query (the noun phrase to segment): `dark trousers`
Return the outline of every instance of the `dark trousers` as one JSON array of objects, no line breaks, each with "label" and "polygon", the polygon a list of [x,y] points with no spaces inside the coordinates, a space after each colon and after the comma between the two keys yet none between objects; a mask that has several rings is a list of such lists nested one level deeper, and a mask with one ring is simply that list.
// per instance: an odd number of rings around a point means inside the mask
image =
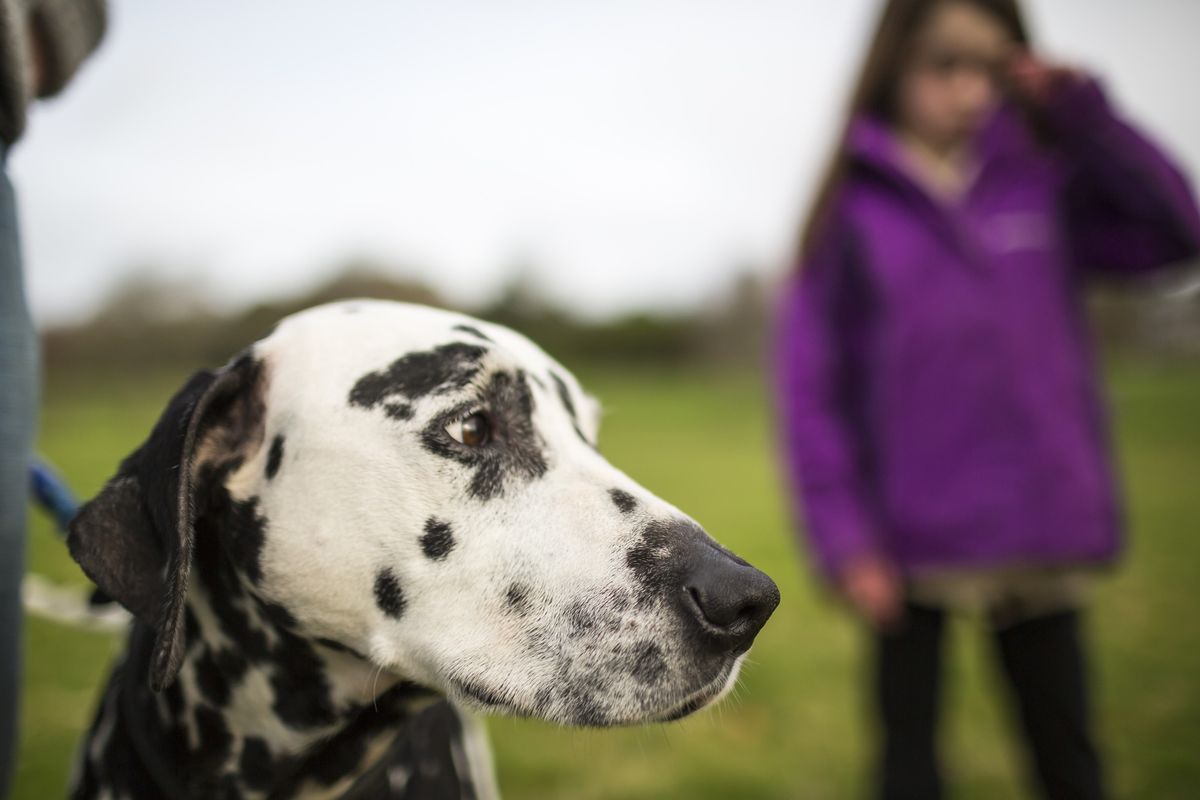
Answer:
[{"label": "dark trousers", "polygon": [[[1093,800],[1104,797],[1100,764],[1091,736],[1085,661],[1081,643],[1079,612],[1063,611],[995,630],[992,636],[1031,760],[1031,772],[1044,797],[1054,800]],[[942,670],[941,646],[945,619],[944,611],[908,606],[906,623],[897,632],[877,635],[874,677],[875,700],[883,729],[878,777],[878,796],[887,800],[937,800],[943,796],[935,744]]]}]

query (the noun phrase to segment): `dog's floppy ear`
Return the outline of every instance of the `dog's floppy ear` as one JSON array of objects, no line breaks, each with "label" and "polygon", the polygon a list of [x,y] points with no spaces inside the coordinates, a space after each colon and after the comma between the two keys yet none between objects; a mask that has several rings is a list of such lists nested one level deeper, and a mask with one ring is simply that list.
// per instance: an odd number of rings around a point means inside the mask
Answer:
[{"label": "dog's floppy ear", "polygon": [[156,692],[173,682],[182,659],[185,599],[192,560],[195,516],[195,483],[200,446],[219,432],[216,448],[231,453],[252,443],[245,440],[261,433],[262,401],[258,387],[260,365],[247,355],[219,372],[202,371],[194,374],[170,402],[145,442],[122,462],[117,473],[94,499],[84,505],[69,525],[68,545],[72,556],[96,585],[132,612],[137,619],[156,630],[149,682]]}]

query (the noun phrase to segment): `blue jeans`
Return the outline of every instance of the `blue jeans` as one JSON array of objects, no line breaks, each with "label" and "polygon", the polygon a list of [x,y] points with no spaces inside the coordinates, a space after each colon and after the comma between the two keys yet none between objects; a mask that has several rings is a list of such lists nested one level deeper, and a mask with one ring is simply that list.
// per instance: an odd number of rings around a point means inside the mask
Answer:
[{"label": "blue jeans", "polygon": [[0,145],[0,799],[8,795],[15,765],[21,660],[22,614],[20,586],[24,570],[30,462],[36,422],[38,367],[37,342],[25,298],[14,194],[4,166],[4,149]]}]

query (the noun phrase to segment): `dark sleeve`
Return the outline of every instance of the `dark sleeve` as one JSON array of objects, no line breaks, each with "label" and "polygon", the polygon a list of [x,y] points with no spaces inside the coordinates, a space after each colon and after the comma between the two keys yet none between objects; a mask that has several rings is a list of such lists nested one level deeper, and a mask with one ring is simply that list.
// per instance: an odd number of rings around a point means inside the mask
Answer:
[{"label": "dark sleeve", "polygon": [[1061,138],[1059,144],[1071,164],[1063,200],[1067,231],[1078,268],[1123,273],[1137,273],[1195,257],[1200,251],[1200,218],[1195,197],[1183,172],[1159,146],[1114,113],[1098,82],[1087,78],[1061,86],[1049,110],[1051,123]]}]

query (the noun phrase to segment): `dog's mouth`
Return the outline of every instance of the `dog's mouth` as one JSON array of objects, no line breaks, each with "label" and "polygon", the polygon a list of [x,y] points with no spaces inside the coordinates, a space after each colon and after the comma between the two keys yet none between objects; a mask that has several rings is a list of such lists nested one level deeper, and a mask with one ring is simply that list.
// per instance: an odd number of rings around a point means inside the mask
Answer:
[{"label": "dog's mouth", "polygon": [[623,713],[621,709],[611,707],[586,718],[579,718],[573,715],[546,714],[548,708],[519,700],[510,692],[494,687],[487,687],[476,681],[458,678],[451,680],[451,685],[459,697],[486,712],[498,712],[588,727],[604,727],[673,722],[688,716],[716,701],[730,689],[745,655],[726,661],[709,680],[699,687],[674,700],[664,710]]},{"label": "dog's mouth", "polygon": [[722,667],[716,676],[710,681],[661,714],[655,716],[646,721],[661,723],[677,721],[705,707],[718,699],[730,689],[734,682],[732,678],[736,673],[744,656],[740,656]]}]

